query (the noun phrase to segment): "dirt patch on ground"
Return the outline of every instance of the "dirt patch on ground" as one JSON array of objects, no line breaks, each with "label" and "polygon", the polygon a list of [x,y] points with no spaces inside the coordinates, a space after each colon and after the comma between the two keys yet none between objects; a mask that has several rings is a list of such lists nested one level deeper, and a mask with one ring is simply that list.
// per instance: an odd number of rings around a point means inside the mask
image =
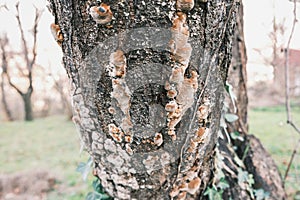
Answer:
[{"label": "dirt patch on ground", "polygon": [[53,174],[48,171],[44,170],[31,170],[33,171],[20,172],[12,174],[0,174],[0,199],[3,200],[41,200],[46,199],[47,193],[57,187],[57,182],[58,178]]}]

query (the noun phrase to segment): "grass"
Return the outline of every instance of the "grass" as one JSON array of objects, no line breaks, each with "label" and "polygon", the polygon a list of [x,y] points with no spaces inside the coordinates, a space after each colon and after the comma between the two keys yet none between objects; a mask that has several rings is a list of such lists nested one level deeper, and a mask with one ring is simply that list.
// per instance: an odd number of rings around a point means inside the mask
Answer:
[{"label": "grass", "polygon": [[38,119],[31,122],[24,122],[20,121],[12,122],[0,123],[1,130],[0,133],[0,173],[11,173],[20,171],[24,171],[36,169],[44,169],[52,172],[56,174],[60,177],[61,184],[66,188],[73,187],[75,192],[71,192],[69,191],[65,193],[60,191],[59,193],[55,191],[51,193],[48,199],[53,200],[59,196],[59,199],[71,199],[69,200],[83,199],[87,191],[88,184],[83,182],[78,172],[76,172],[76,168],[79,162],[86,161],[88,156],[84,153],[80,156],[79,152],[80,146],[79,138],[72,122],[61,116],[55,116],[42,119]]},{"label": "grass", "polygon": [[[49,194],[48,200],[82,200],[91,188],[91,180],[84,184],[76,168],[79,162],[83,162],[87,160],[88,156],[84,153],[80,157],[79,150],[79,137],[72,122],[61,116],[53,116],[43,119],[38,119],[32,122],[24,122],[20,121],[14,122],[4,122],[0,123],[0,173],[10,173],[27,170],[40,169],[46,169],[59,174],[61,178],[61,184],[65,186],[65,191],[54,191]],[[272,156],[278,166],[281,173],[284,174],[293,149],[300,136],[296,134],[294,130],[285,123],[286,119],[284,107],[276,107],[266,108],[250,109],[249,116],[250,132],[258,137]],[[298,153],[295,160],[286,183],[286,188],[289,193],[295,193],[300,187],[300,154]],[[300,125],[300,108],[294,107],[294,122]]]},{"label": "grass", "polygon": [[[286,122],[287,117],[283,106],[279,106],[275,107],[267,107],[254,109],[249,112],[250,133],[256,135],[261,141],[267,150],[271,155],[275,161],[283,177],[292,153],[295,147],[297,142],[300,138],[299,134],[289,125]],[[298,148],[298,152],[295,158],[285,185],[288,194],[294,193],[300,189],[300,151]],[[300,126],[300,107],[293,107],[293,118],[294,122]]]}]

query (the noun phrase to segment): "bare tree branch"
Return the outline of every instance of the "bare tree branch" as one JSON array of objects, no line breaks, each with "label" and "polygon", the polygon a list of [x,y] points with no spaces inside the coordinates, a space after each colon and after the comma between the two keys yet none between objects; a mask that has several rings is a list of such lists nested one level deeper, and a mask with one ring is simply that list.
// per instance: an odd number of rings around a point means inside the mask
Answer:
[{"label": "bare tree branch", "polygon": [[[294,123],[292,119],[292,114],[290,102],[290,81],[289,83],[290,76],[289,71],[290,73],[289,62],[289,55],[290,57],[289,50],[291,41],[293,37],[295,28],[297,22],[297,18],[296,11],[297,11],[296,2],[298,1],[294,0],[294,4],[293,15],[294,16],[293,21],[292,29],[288,40],[287,46],[284,51],[285,55],[285,99],[287,118],[287,123],[293,127],[296,131],[296,132],[300,134],[300,129]],[[300,145],[300,139],[294,150],[289,163],[287,169],[285,173],[284,181],[284,183],[288,175],[290,168],[298,149]]]},{"label": "bare tree branch", "polygon": [[[18,2],[15,7],[16,7],[16,15],[15,15],[17,22],[17,28],[20,33],[20,37],[22,46],[22,50],[20,54],[24,57],[26,67],[25,69],[20,66],[19,66],[17,62],[15,67],[19,70],[18,71],[19,75],[24,76],[24,78],[28,81],[29,85],[26,91],[22,92],[12,80],[8,69],[7,71],[8,64],[6,65],[6,69],[4,70],[8,80],[9,85],[13,87],[21,96],[23,100],[24,104],[25,114],[25,120],[28,121],[34,120],[33,119],[31,100],[31,96],[33,92],[32,79],[32,72],[33,68],[36,64],[37,50],[37,40],[38,24],[42,14],[42,11],[38,9],[35,6],[35,12],[33,28],[32,27],[33,41],[32,48],[29,48],[29,43],[26,39],[23,26],[20,15],[20,3]],[[4,49],[5,54],[7,55],[7,51]],[[14,57],[15,53],[12,53],[12,57]],[[27,72],[23,70],[27,69]]]},{"label": "bare tree branch", "polygon": [[32,31],[33,37],[32,57],[32,58],[30,61],[29,54],[29,50],[27,42],[24,34],[24,30],[22,26],[22,23],[20,17],[19,1],[16,5],[17,15],[16,13],[16,18],[18,23],[18,27],[21,34],[21,39],[23,46],[24,56],[26,63],[28,72],[28,76],[29,84],[28,90],[32,91],[32,69],[36,61],[36,57],[37,55],[36,51],[37,47],[37,41],[38,23],[41,17],[42,13],[39,9],[35,7],[35,14],[34,23]]},{"label": "bare tree branch", "polygon": [[264,64],[268,65],[273,63],[271,59],[270,59],[266,56],[264,55],[261,49],[257,48],[253,48],[253,50],[259,54],[259,55],[263,60]]},{"label": "bare tree branch", "polygon": [[6,4],[2,4],[4,5],[0,5],[0,10],[3,9],[7,10],[8,12],[8,8]]},{"label": "bare tree branch", "polygon": [[38,24],[41,17],[43,11],[41,11],[37,8],[35,6],[35,16],[33,30],[32,28],[34,42],[33,43],[33,47],[32,51],[33,57],[30,64],[31,69],[35,63],[36,59],[36,55],[37,55],[36,51],[37,43],[37,34]]},{"label": "bare tree branch", "polygon": [[32,55],[32,59],[30,63],[27,64],[29,64],[28,68],[29,70],[28,75],[29,81],[29,85],[28,90],[32,90],[32,69],[36,61],[36,57],[37,55],[36,51],[37,45],[37,33],[38,23],[40,18],[42,14],[42,11],[39,11],[35,6],[35,16],[33,28],[32,30],[33,34],[33,42]]},{"label": "bare tree branch", "polygon": [[31,71],[30,66],[29,55],[28,51],[28,47],[25,36],[20,17],[19,2],[16,4],[16,8],[17,12],[16,17],[18,24],[18,28],[20,32],[21,36],[21,40],[23,45],[24,57],[29,71]]},{"label": "bare tree branch", "polygon": [[0,46],[2,53],[2,67],[3,73],[6,73],[7,69],[7,57],[6,50],[5,48],[8,43],[8,39],[6,33],[3,38],[0,38]]},{"label": "bare tree branch", "polygon": [[292,28],[288,41],[287,46],[284,51],[285,55],[285,91],[286,105],[287,119],[287,123],[290,124],[300,135],[300,129],[296,127],[297,126],[293,123],[292,116],[290,101],[290,83],[289,79],[290,77],[289,70],[290,72],[289,59],[289,54],[290,44],[293,37],[295,28],[297,21],[296,8],[297,10],[296,4],[296,0],[294,0],[294,7],[293,14],[294,16]]},{"label": "bare tree branch", "polygon": [[4,73],[7,77],[9,84],[21,95],[23,95],[23,93],[16,85],[12,83],[11,78],[8,73],[7,69],[8,67],[7,55],[6,48],[5,50],[7,43],[8,45],[8,40],[7,36],[4,36],[4,39],[0,39],[0,46],[2,54],[2,65],[3,75]]},{"label": "bare tree branch", "polygon": [[49,74],[50,76],[53,80],[55,85],[54,86],[56,90],[57,90],[60,95],[63,105],[64,103],[65,109],[70,120],[73,116],[73,114],[70,100],[67,97],[63,89],[63,85],[60,82],[63,80],[56,80],[56,79],[51,72]]},{"label": "bare tree branch", "polygon": [[299,139],[297,144],[294,149],[290,160],[286,171],[284,177],[284,181],[285,181],[288,175],[289,171],[291,167],[292,161],[293,163],[294,158],[297,153],[297,151],[300,147],[300,139]]},{"label": "bare tree branch", "polygon": [[11,81],[11,78],[9,74],[7,72],[6,74],[7,78],[10,85],[22,96],[25,94]]},{"label": "bare tree branch", "polygon": [[23,53],[19,52],[10,51],[6,49],[5,52],[6,52],[7,60],[12,59],[16,62],[15,66],[18,70],[18,73],[20,77],[25,77],[25,79],[28,75],[25,73],[24,68],[22,68],[20,64],[15,60],[13,59],[17,56],[22,57],[23,55]]}]

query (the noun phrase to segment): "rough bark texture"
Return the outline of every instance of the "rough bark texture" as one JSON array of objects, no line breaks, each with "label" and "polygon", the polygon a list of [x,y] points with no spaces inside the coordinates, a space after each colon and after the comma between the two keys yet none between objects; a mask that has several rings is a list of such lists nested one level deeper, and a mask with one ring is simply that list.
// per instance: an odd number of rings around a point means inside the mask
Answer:
[{"label": "rough bark texture", "polygon": [[[213,174],[214,164],[214,149],[217,141],[221,112],[223,105],[223,91],[231,58],[231,46],[237,5],[234,0],[195,1],[194,9],[186,12],[186,23],[176,11],[176,1],[116,1],[108,0],[104,3],[109,5],[114,17],[109,25],[96,24],[87,11],[97,2],[82,1],[48,0],[56,22],[60,26],[64,39],[62,46],[65,66],[74,88],[73,105],[75,112],[74,121],[80,131],[82,139],[88,152],[92,155],[95,162],[95,172],[109,195],[119,199],[192,199],[203,198],[203,193]],[[188,42],[184,41],[186,36],[177,36],[174,32],[178,31],[177,21],[184,30],[189,29]],[[138,39],[140,35],[137,29],[147,27],[147,31],[142,32],[144,43]],[[171,43],[151,43],[154,37],[156,42],[161,37]],[[166,47],[175,42],[176,50]],[[179,41],[185,43],[185,49],[180,49]],[[156,63],[155,67],[149,67],[152,63]],[[159,84],[150,80],[160,80]],[[160,63],[164,66],[156,68]],[[172,110],[174,104],[176,109]],[[149,131],[144,127],[149,127]]]},{"label": "rough bark texture", "polygon": [[269,154],[264,148],[258,139],[253,136],[249,135],[246,140],[243,150],[244,153],[248,146],[250,147],[245,157],[245,164],[248,172],[253,174],[255,182],[254,188],[261,188],[270,193],[270,199],[286,199],[286,195],[284,189],[283,183],[277,167],[274,161]]},{"label": "rough bark texture", "polygon": [[[243,17],[243,7],[244,6],[240,5],[239,10],[237,17],[237,23],[233,40],[232,57],[232,61],[229,70],[228,82],[232,85],[234,93],[236,97],[236,113],[239,117],[239,120],[234,123],[234,129],[238,131],[248,133],[248,121],[247,123],[248,115],[248,106],[247,83],[247,73],[246,68],[247,58],[245,42],[244,33],[243,26],[244,28]],[[230,107],[233,108],[233,106]],[[234,111],[234,109],[231,110]]]}]

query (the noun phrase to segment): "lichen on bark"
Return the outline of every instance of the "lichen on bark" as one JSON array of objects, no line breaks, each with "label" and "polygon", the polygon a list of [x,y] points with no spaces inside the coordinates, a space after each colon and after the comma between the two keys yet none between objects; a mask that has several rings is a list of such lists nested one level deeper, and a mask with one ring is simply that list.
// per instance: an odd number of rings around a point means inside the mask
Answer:
[{"label": "lichen on bark", "polygon": [[[213,150],[216,144],[223,101],[223,90],[227,75],[227,71],[230,61],[231,43],[235,21],[237,4],[234,0],[228,1],[215,0],[209,1],[195,1],[192,9],[184,10],[186,17],[186,25],[189,30],[189,40],[192,50],[190,54],[186,55],[186,60],[177,59],[178,54],[169,49],[169,42],[172,38],[172,24],[177,14],[176,1],[164,1],[160,0],[146,1],[116,1],[108,0],[104,3],[110,6],[113,17],[111,22],[107,24],[97,24],[89,14],[90,7],[97,5],[97,2],[76,0],[72,1],[56,0],[49,0],[52,12],[63,34],[62,48],[64,53],[64,63],[73,87],[73,93],[74,121],[78,127],[87,151],[91,154],[95,162],[97,175],[108,194],[118,199],[171,199],[170,193],[175,191],[174,198],[194,199],[202,195],[212,175],[211,170],[214,164]],[[176,138],[172,138],[168,133],[168,113],[164,109],[170,100],[165,84],[172,75],[176,65],[184,64],[186,69],[182,70],[183,87],[175,87],[178,94],[177,104],[186,104],[185,111],[181,113],[180,120],[175,124]],[[126,59],[126,71],[123,78],[111,74],[106,70],[108,65],[114,63],[110,59],[111,55],[120,49]],[[199,118],[199,108],[209,103],[209,108],[203,120]],[[163,141],[162,145],[156,145],[154,139],[158,132],[162,135]],[[126,130],[122,124],[123,119],[129,120],[133,125]],[[121,101],[120,91],[129,97]],[[114,134],[121,137],[120,142],[113,138]],[[117,81],[119,85],[119,94],[114,86]],[[191,145],[195,145],[195,150],[188,152]],[[183,96],[188,97],[190,102],[184,102]],[[205,128],[205,133],[199,133],[200,128]],[[182,185],[186,185],[184,189],[177,189]],[[198,133],[199,139],[194,136]],[[129,140],[126,136],[132,136]]]}]

